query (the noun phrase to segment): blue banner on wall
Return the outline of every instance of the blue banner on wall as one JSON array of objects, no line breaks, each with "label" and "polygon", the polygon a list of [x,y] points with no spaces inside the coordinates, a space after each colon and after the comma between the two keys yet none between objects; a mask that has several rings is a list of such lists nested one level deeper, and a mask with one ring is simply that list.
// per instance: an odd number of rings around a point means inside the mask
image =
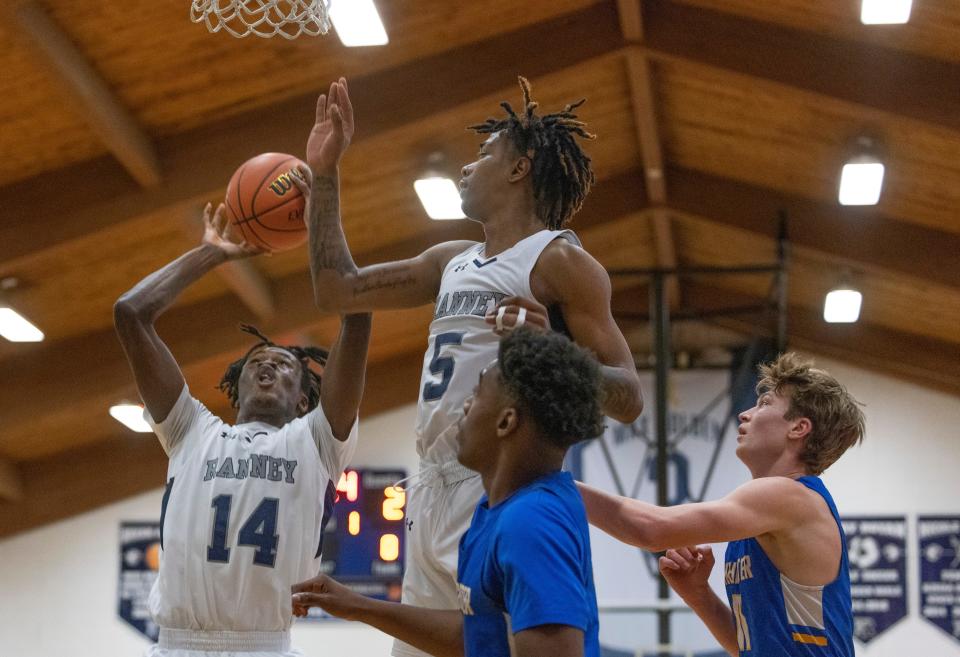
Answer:
[{"label": "blue banner on wall", "polygon": [[150,616],[148,602],[151,589],[158,573],[160,542],[160,522],[121,522],[119,537],[119,558],[120,562],[118,594],[119,598],[118,612],[121,619],[152,641],[157,641],[159,629]]},{"label": "blue banner on wall", "polygon": [[960,516],[920,516],[918,522],[920,581],[920,605],[922,617],[956,639],[960,641]]},{"label": "blue banner on wall", "polygon": [[862,643],[868,643],[907,615],[906,556],[906,538],[907,528],[906,517],[846,517],[841,520],[847,537],[855,637]]}]

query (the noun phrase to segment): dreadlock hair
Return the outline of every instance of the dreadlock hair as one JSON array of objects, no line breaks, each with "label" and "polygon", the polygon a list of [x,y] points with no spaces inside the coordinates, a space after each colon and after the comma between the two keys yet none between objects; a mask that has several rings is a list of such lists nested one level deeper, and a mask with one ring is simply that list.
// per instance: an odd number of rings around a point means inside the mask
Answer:
[{"label": "dreadlock hair", "polygon": [[328,351],[318,347],[285,346],[276,344],[259,331],[256,327],[245,324],[240,324],[241,330],[258,338],[259,342],[252,346],[243,357],[231,363],[227,368],[219,384],[219,389],[227,395],[233,408],[237,408],[239,403],[239,382],[241,373],[251,353],[260,348],[267,346],[281,348],[291,353],[301,363],[301,390],[307,395],[308,405],[307,412],[313,409],[319,404],[321,376],[309,367],[309,362],[313,361],[322,367],[327,363]]},{"label": "dreadlock hair", "polygon": [[517,151],[531,159],[533,191],[538,216],[548,229],[556,230],[566,224],[580,208],[595,179],[591,166],[591,160],[581,149],[574,135],[593,140],[595,135],[588,133],[573,111],[584,103],[585,99],[566,105],[562,111],[542,116],[533,113],[539,104],[530,98],[530,84],[524,77],[518,76],[523,95],[524,110],[519,116],[507,101],[499,103],[509,116],[502,119],[488,119],[482,124],[472,125],[467,128],[483,135],[505,130]]}]

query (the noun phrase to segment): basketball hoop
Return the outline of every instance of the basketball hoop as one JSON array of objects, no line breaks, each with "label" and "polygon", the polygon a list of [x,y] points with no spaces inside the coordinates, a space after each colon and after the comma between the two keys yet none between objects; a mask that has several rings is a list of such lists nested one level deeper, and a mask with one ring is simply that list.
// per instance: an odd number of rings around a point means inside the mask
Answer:
[{"label": "basketball hoop", "polygon": [[194,23],[204,23],[212,34],[222,29],[239,39],[252,34],[265,39],[278,35],[288,39],[294,39],[302,33],[311,36],[326,34],[330,27],[329,8],[330,0],[192,0],[190,16]]}]

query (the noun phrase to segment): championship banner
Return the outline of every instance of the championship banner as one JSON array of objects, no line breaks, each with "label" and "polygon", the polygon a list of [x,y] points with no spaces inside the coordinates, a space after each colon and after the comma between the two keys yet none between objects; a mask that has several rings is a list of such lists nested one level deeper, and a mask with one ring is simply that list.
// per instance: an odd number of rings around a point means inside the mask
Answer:
[{"label": "championship banner", "polygon": [[159,629],[150,617],[148,602],[150,592],[158,573],[160,544],[160,522],[121,522],[119,536],[119,557],[120,565],[118,594],[119,598],[118,613],[121,619],[153,642],[157,641]]},{"label": "championship banner", "polygon": [[843,517],[842,522],[847,541],[854,623],[854,636],[865,645],[907,616],[906,555],[907,524],[905,516],[892,517]]},{"label": "championship banner", "polygon": [[920,605],[922,617],[956,639],[960,641],[960,516],[920,516],[918,520],[920,579]]}]

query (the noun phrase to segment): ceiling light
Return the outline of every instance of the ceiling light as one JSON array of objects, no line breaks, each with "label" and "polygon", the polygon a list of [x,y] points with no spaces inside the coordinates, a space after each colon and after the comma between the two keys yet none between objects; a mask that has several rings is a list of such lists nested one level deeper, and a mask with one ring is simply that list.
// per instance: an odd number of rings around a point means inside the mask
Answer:
[{"label": "ceiling light", "polygon": [[388,43],[388,37],[373,0],[333,0],[330,9],[330,17],[338,35],[344,46],[350,47],[384,45]]},{"label": "ceiling light", "polygon": [[908,22],[911,12],[912,0],[862,0],[861,15],[861,23],[866,24],[903,24]]},{"label": "ceiling light", "polygon": [[414,182],[414,188],[426,212],[431,219],[439,220],[458,219],[466,218],[461,207],[461,200],[458,188],[452,179],[438,176],[432,176],[419,179]]},{"label": "ceiling light", "polygon": [[830,291],[825,298],[823,314],[824,320],[829,323],[852,323],[858,321],[862,299],[862,294],[847,284],[841,284],[840,286]]},{"label": "ceiling light", "polygon": [[44,340],[44,334],[34,325],[11,308],[7,307],[0,307],[0,335],[12,342],[38,342]]},{"label": "ceiling light", "polygon": [[841,205],[874,205],[878,203],[882,189],[885,168],[879,156],[879,148],[875,140],[869,137],[862,136],[857,139],[853,149],[854,154],[842,168],[839,192],[839,201]]},{"label": "ceiling light", "polygon": [[109,412],[112,417],[133,431],[140,433],[151,433],[153,430],[143,417],[143,406],[126,402],[109,407]]}]

